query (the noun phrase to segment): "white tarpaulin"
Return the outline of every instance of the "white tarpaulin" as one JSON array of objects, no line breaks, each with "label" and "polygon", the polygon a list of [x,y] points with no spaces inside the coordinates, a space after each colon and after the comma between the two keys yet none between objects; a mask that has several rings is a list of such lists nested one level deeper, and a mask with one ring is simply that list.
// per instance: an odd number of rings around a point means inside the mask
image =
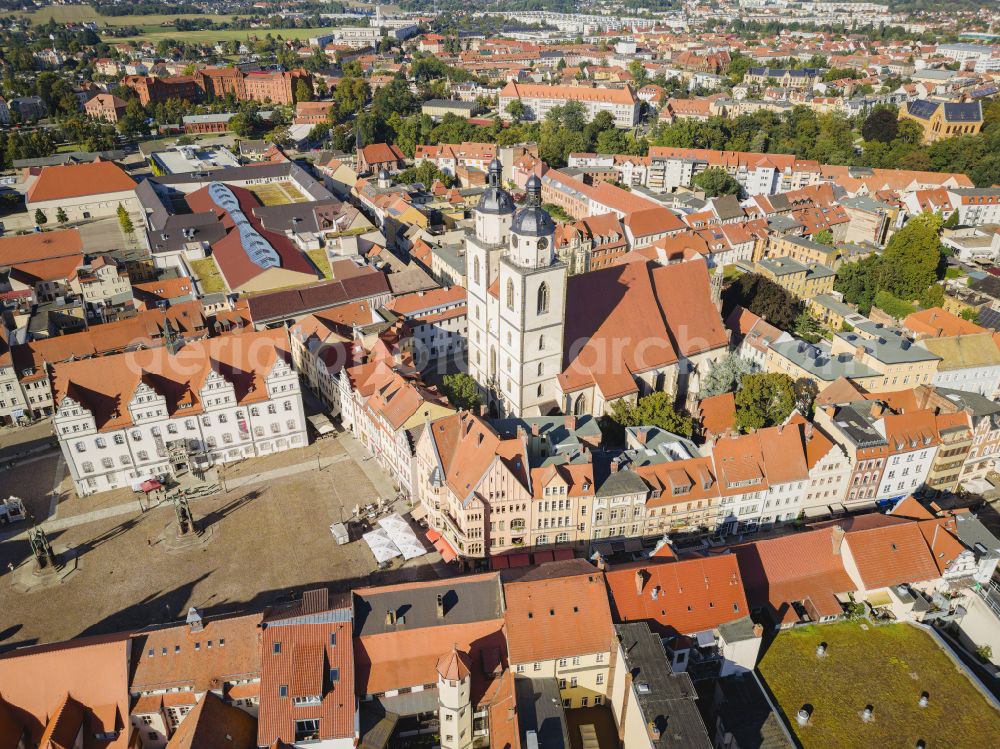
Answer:
[{"label": "white tarpaulin", "polygon": [[364,534],[363,539],[370,548],[377,562],[381,564],[401,555],[400,551],[384,529],[380,528]]},{"label": "white tarpaulin", "polygon": [[409,560],[423,555],[427,553],[423,546],[407,522],[396,512],[378,521],[379,526],[385,531],[402,554],[405,560]]}]

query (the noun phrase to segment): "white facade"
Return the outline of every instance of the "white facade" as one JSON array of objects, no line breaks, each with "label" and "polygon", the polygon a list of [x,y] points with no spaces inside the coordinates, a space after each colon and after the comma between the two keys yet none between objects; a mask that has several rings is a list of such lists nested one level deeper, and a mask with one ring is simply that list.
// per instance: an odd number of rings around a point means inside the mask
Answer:
[{"label": "white facade", "polygon": [[469,312],[469,372],[488,395],[489,403],[499,414],[521,416],[543,414],[543,405],[557,400],[556,379],[562,368],[567,268],[554,253],[554,223],[540,207],[540,182],[534,177],[534,192],[529,188],[529,206],[512,219],[507,213],[498,215],[476,212],[476,237],[468,239],[466,247]]},{"label": "white facade", "polygon": [[[923,485],[933,462],[937,449],[936,445],[912,450],[890,456],[887,460],[876,495],[876,499],[884,499],[913,493]],[[877,430],[881,422],[876,422],[875,426]]]},{"label": "white facade", "polygon": [[[157,476],[276,452],[307,445],[306,424],[298,377],[287,363],[279,358],[263,378],[266,389],[265,398],[240,402],[233,383],[215,369],[207,375],[197,395],[200,406],[168,412],[167,400],[147,381],[141,381],[132,393],[121,393],[121,400],[128,413],[127,423],[115,428],[98,430],[93,412],[70,395],[63,396],[53,417],[54,428],[59,438],[61,451],[72,476],[77,493],[82,496],[133,485]],[[127,367],[124,355],[93,360],[96,367]]]}]

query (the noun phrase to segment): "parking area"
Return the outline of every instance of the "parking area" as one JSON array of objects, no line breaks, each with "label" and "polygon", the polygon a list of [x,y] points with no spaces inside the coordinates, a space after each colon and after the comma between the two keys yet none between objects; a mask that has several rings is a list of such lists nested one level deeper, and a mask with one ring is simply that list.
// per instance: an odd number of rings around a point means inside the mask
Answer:
[{"label": "parking area", "polygon": [[[427,543],[430,553],[405,563],[395,562],[389,569],[377,570],[374,558],[356,530],[352,542],[338,547],[328,526],[351,517],[354,506],[369,503],[379,494],[365,473],[375,461],[368,461],[364,469],[340,444],[350,436],[329,437],[308,448],[237,465],[222,472],[228,490],[190,501],[191,512],[210,540],[181,549],[168,542],[176,518],[172,504],[162,504],[144,513],[130,490],[87,498],[64,496],[54,519],[43,525],[53,527],[60,520],[68,526],[48,534],[57,553],[69,549],[78,561],[77,569],[59,585],[24,593],[13,583],[30,561],[30,548],[23,535],[0,542],[0,651],[27,644],[60,640],[84,634],[113,632],[180,618],[191,605],[212,613],[257,609],[318,585],[344,590],[363,585],[435,578],[453,573]],[[53,478],[47,470],[37,469],[36,491],[41,493]],[[99,507],[113,514],[94,521],[83,515]],[[2,475],[20,483],[31,474]],[[8,571],[11,563],[19,568],[14,575]]]}]

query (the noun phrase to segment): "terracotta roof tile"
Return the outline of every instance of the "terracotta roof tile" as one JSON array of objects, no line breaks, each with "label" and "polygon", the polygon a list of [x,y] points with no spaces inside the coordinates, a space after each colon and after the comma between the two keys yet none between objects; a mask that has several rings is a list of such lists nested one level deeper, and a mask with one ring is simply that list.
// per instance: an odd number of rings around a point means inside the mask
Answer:
[{"label": "terracotta roof tile", "polygon": [[28,190],[26,198],[28,204],[54,200],[69,199],[87,196],[130,191],[135,189],[136,183],[123,169],[113,162],[97,160],[89,163],[48,166],[42,169],[41,174]]},{"label": "terracotta roof tile", "polygon": [[689,635],[750,615],[737,560],[733,554],[681,561],[663,561],[617,567],[605,573],[617,622],[646,621],[654,632],[664,636]]},{"label": "terracotta roof tile", "polygon": [[595,570],[590,573],[530,581],[508,582],[504,589],[507,606],[505,615],[510,661],[516,664],[610,651],[613,634],[613,625],[602,573]]}]

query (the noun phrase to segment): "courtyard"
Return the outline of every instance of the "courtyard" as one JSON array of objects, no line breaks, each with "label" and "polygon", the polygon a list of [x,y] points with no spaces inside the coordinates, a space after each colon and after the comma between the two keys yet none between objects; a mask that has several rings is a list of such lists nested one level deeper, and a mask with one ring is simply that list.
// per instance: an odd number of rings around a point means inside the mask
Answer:
[{"label": "courtyard", "polygon": [[[427,543],[428,555],[380,571],[356,530],[349,545],[337,546],[329,529],[331,523],[350,520],[355,506],[367,504],[381,495],[371,480],[376,461],[359,459],[358,444],[343,446],[352,437],[342,434],[322,439],[308,447],[226,467],[217,478],[227,489],[189,501],[192,513],[206,540],[180,549],[170,541],[175,525],[175,507],[166,501],[141,510],[138,495],[127,489],[82,498],[75,495],[56,454],[0,474],[2,484],[16,488],[47,532],[55,551],[75,559],[75,570],[59,584],[24,591],[16,582],[29,574],[32,563],[25,524],[6,530],[0,549],[0,650],[80,636],[116,632],[184,618],[188,607],[195,606],[210,614],[258,609],[323,584],[339,591],[358,586],[426,579],[452,574]],[[56,473],[61,476],[54,495],[50,494]]]},{"label": "courtyard", "polygon": [[[1000,735],[1000,713],[929,634],[910,624],[875,625],[850,622],[800,627],[778,633],[757,668],[801,746],[828,749],[867,746],[915,746],[920,739],[929,747],[970,747],[995,746]],[[805,727],[797,724],[796,715],[805,705],[811,714]],[[872,719],[866,722],[861,717],[867,705],[872,707]],[[818,658],[816,646],[826,643],[826,655]],[[924,708],[917,703],[925,691],[929,700]]]},{"label": "courtyard", "polygon": [[264,206],[287,205],[285,204],[308,202],[309,198],[305,195],[290,181],[277,182],[254,185],[247,187],[259,199]]}]

